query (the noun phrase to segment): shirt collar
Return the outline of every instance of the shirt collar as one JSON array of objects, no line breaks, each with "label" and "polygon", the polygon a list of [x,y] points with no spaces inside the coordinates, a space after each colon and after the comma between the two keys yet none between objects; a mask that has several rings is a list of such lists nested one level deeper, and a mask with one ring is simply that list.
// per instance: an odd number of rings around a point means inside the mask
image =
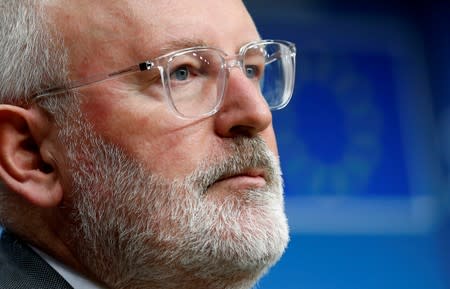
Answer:
[{"label": "shirt collar", "polygon": [[75,289],[107,289],[106,287],[102,286],[87,278],[81,275],[77,272],[54,258],[50,256],[38,249],[32,246],[29,246],[40,256],[55,270]]}]

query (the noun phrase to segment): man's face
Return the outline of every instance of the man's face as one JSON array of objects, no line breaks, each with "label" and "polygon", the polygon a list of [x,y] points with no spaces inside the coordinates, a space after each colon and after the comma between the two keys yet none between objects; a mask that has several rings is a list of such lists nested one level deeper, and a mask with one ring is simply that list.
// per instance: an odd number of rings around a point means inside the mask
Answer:
[{"label": "man's face", "polygon": [[[61,233],[73,247],[73,254],[97,277],[113,287],[140,288],[180,288],[180,281],[187,288],[247,288],[282,254],[287,242],[287,226],[283,211],[282,188],[270,110],[254,86],[239,69],[231,69],[222,109],[211,117],[195,121],[177,118],[164,100],[150,100],[123,79],[105,82],[79,91],[81,123],[75,124],[69,119],[67,126],[61,133],[61,163],[68,165],[60,168],[67,194],[62,209],[70,226]],[[75,6],[73,1],[54,7],[54,14],[62,29],[65,42],[69,48],[71,79],[113,71],[158,56],[169,47],[175,49],[202,43],[221,49],[230,55],[235,54],[243,44],[260,38],[241,0],[215,1],[140,1],[130,0],[105,4],[98,1],[80,1]]]}]

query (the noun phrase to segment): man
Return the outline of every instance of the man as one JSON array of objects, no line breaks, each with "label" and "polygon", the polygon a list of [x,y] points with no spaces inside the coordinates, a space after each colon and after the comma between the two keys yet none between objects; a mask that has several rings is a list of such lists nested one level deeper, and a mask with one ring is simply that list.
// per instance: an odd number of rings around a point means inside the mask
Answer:
[{"label": "man", "polygon": [[0,0],[0,59],[2,66],[0,74],[0,175],[7,188],[1,193],[0,214],[4,230],[1,243],[0,266],[1,288],[250,288],[282,254],[288,241],[288,230],[283,208],[282,184],[270,109],[279,109],[288,104],[293,89],[295,48],[289,41],[262,41],[241,0],[213,1],[122,0],[118,1],[83,0]]}]

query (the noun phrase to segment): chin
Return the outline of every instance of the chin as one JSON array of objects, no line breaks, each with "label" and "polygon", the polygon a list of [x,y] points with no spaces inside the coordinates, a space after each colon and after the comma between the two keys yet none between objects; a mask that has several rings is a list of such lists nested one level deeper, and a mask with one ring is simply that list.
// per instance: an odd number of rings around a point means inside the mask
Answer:
[{"label": "chin", "polygon": [[287,220],[284,211],[283,201],[280,191],[276,193],[263,190],[252,190],[235,192],[227,194],[221,193],[218,199],[216,192],[212,193],[205,198],[201,209],[202,214],[196,213],[202,220],[190,220],[191,224],[198,224],[185,235],[183,243],[192,245],[184,254],[185,258],[180,260],[182,264],[190,264],[197,277],[206,278],[214,276],[218,280],[234,280],[242,285],[223,288],[250,288],[271,266],[277,262],[284,252],[289,240]]}]

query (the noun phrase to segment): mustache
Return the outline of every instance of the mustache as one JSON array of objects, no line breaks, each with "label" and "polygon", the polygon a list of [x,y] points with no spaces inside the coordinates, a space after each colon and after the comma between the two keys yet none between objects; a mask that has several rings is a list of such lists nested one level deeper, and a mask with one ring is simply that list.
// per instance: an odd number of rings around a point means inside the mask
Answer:
[{"label": "mustache", "polygon": [[248,138],[244,137],[237,137],[226,144],[224,153],[210,156],[207,160],[203,161],[193,173],[188,178],[198,191],[205,193],[209,187],[219,180],[225,177],[241,174],[250,169],[258,169],[263,171],[266,182],[269,186],[274,184],[278,181],[281,174],[278,163],[278,159],[269,148],[265,142],[261,137]]}]

